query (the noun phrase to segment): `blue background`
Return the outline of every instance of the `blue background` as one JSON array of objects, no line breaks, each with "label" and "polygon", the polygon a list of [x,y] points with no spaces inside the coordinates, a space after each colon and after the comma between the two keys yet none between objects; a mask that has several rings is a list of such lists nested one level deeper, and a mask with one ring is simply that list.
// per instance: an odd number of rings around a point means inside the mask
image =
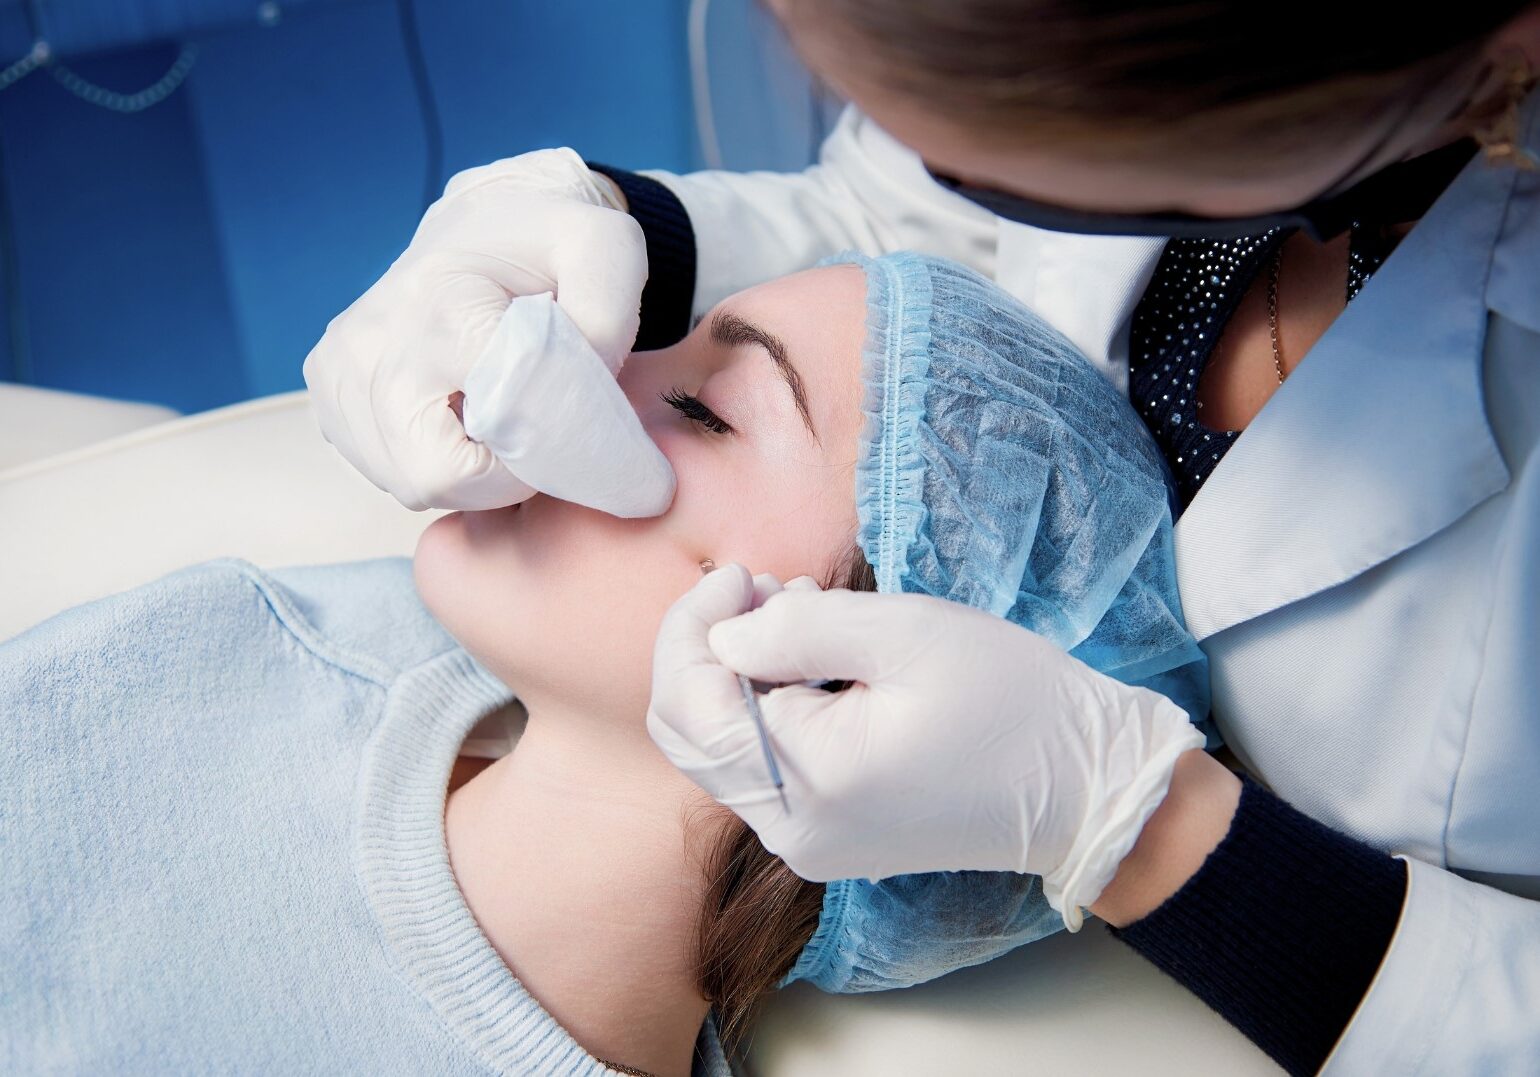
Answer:
[{"label": "blue background", "polygon": [[[292,0],[264,23],[255,0],[0,0],[0,67],[28,53],[36,24],[58,57],[82,77],[126,93],[156,81],[189,41],[200,51],[188,80],[163,102],[138,114],[113,113],[72,96],[44,69],[0,91],[0,318],[0,378],[196,410],[302,386],[300,364],[328,321],[380,275],[408,240],[427,199],[456,170],[539,147],[570,144],[587,158],[631,168],[692,169],[701,165],[691,108],[685,0],[416,0]],[[751,0],[717,0],[709,11],[711,92],[726,163],[732,167],[797,168],[808,160],[828,119],[806,80]],[[426,79],[413,80],[411,17]],[[432,152],[434,126],[441,130],[441,150]]]}]

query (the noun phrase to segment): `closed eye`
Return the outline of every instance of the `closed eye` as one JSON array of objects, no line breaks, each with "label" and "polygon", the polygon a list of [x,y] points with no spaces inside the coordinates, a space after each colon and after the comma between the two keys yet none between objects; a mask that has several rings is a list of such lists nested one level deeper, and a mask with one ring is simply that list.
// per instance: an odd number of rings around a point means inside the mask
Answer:
[{"label": "closed eye", "polygon": [[723,434],[735,433],[733,428],[722,419],[699,399],[679,388],[675,388],[661,394],[662,399],[682,415],[714,433]]}]

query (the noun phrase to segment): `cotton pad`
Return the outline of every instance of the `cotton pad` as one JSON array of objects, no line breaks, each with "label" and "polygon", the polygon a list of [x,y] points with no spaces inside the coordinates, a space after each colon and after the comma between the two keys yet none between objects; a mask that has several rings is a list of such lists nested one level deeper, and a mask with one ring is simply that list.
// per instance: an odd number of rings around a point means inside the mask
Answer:
[{"label": "cotton pad", "polygon": [[538,492],[626,518],[657,516],[672,502],[676,479],[667,460],[648,435],[616,380],[617,369],[611,370],[548,292],[513,299],[493,336],[467,376],[464,387],[463,424],[468,437],[488,447],[512,474]]}]

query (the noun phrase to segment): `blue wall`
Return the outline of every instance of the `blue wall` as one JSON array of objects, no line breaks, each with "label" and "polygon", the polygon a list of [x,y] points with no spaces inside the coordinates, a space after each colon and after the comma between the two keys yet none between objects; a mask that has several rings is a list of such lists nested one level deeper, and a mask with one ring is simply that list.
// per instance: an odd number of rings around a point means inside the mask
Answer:
[{"label": "blue wall", "polygon": [[[412,234],[428,185],[429,130],[413,83],[397,0],[314,2],[284,10],[273,27],[211,18],[184,24],[201,53],[185,85],[163,103],[134,116],[112,113],[77,100],[42,70],[0,92],[0,176],[9,205],[0,227],[9,228],[19,310],[1,311],[0,378],[169,404],[186,412],[300,386],[300,363],[329,320],[381,273]],[[435,187],[457,169],[542,146],[570,144],[589,157],[627,166],[684,169],[696,166],[685,45],[685,0],[419,0],[415,18],[443,144]],[[178,42],[159,41],[64,57],[81,74],[114,89],[134,90],[154,80],[176,58]],[[30,37],[15,2],[0,1],[0,66],[25,52]],[[782,140],[793,149],[752,163],[798,165],[807,135],[796,122]],[[157,19],[199,4],[144,4]],[[101,41],[121,31],[100,20],[87,27]],[[123,0],[96,0],[108,14],[133,5]]]},{"label": "blue wall", "polygon": [[[224,284],[224,270],[197,145],[191,138],[187,96],[178,95],[142,115],[118,116],[64,95],[52,81],[34,75],[0,95],[0,134],[25,333],[24,347],[12,350],[13,333],[6,334],[7,363],[23,381],[114,396],[159,400],[181,408],[238,399],[244,391],[239,342]],[[82,63],[81,71],[110,85],[135,86],[155,79],[176,50],[157,48]]]}]

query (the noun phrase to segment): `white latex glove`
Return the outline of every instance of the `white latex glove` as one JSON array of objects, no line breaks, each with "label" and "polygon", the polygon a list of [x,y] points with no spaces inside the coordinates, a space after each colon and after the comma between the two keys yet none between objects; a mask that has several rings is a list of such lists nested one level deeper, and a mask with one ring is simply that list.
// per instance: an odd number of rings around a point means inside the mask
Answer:
[{"label": "white latex glove", "polygon": [[[1114,874],[1166,793],[1177,757],[1205,742],[1180,708],[1155,692],[1129,687],[1095,671],[1032,633],[983,611],[926,596],[819,591],[805,581],[771,596],[754,612],[753,582],[741,566],[727,566],[706,577],[670,609],[657,640],[648,728],[657,745],[694,781],[740,816],[800,876],[815,881],[945,870],[1005,870],[1042,875],[1049,901],[1073,931]],[[783,685],[759,698],[785,785],[788,814],[770,784],[755,731],[734,674]],[[841,694],[791,683],[824,678],[858,682]]]},{"label": "white latex glove", "polygon": [[[512,297],[554,291],[558,303],[612,373],[618,371],[635,339],[646,272],[645,241],[637,222],[620,209],[612,191],[571,149],[540,150],[456,174],[424,216],[409,246],[377,283],[335,319],[307,358],[304,373],[323,435],[362,473],[409,508],[488,509],[516,503],[531,495],[532,486],[508,470],[489,447],[469,439],[448,402],[495,339]],[[662,512],[672,494],[672,477],[652,495],[651,512]],[[579,431],[589,416],[575,408],[568,429]],[[558,459],[564,447],[554,442],[540,451]]]}]

